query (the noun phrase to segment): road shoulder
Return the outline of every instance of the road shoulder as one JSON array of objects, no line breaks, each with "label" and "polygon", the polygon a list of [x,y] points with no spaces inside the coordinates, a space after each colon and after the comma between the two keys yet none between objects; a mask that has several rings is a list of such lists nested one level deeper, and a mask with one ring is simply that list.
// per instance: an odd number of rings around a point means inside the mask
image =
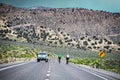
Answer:
[{"label": "road shoulder", "polygon": [[115,73],[110,71],[108,71],[101,69],[93,68],[89,66],[83,65],[82,65],[78,64],[80,65],[76,64],[71,64],[75,66],[77,65],[78,67],[83,67],[81,68],[87,69],[91,71],[97,72],[97,74],[107,75],[108,76],[119,80],[120,78],[120,74]]}]

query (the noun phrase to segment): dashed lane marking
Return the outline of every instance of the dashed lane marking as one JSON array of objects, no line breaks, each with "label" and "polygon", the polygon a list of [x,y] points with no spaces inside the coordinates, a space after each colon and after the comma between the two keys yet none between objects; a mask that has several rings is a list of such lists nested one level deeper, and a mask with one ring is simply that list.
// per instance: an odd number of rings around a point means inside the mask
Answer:
[{"label": "dashed lane marking", "polygon": [[49,73],[50,73],[50,71],[46,71]]},{"label": "dashed lane marking", "polygon": [[50,74],[46,74],[46,76],[50,76]]},{"label": "dashed lane marking", "polygon": [[50,76],[50,63],[48,69],[46,76],[46,79],[44,80],[49,80]]}]

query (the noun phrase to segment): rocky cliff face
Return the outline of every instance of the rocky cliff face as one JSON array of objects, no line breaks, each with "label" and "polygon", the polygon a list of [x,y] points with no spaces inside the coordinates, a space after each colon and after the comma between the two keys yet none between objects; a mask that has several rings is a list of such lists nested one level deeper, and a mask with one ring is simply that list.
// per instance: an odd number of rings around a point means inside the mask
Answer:
[{"label": "rocky cliff face", "polygon": [[[16,8],[8,5],[2,4],[0,4],[0,19],[1,23],[0,23],[2,39],[9,39],[9,38],[13,40],[13,39],[17,41],[34,42],[41,43],[45,42],[46,45],[68,47],[83,48],[87,49],[96,50],[104,49],[108,51],[119,51],[120,47],[120,46],[117,45],[120,45],[120,13],[112,13],[101,11],[96,11],[79,8],[80,9],[68,8],[64,8],[66,9],[60,8],[48,8],[26,9]],[[10,34],[15,37],[12,38],[9,36]]]}]

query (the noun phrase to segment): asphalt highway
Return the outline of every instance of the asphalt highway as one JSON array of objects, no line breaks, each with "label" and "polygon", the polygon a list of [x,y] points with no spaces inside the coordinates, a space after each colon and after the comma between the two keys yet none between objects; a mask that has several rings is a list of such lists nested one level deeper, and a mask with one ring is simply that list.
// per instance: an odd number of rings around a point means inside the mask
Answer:
[{"label": "asphalt highway", "polygon": [[2,67],[0,69],[0,80],[118,80],[120,79],[116,79],[106,75],[95,72],[91,70],[85,69],[87,68],[80,67],[76,65],[70,64],[65,64],[65,62],[58,63],[57,61],[52,60],[48,62],[40,61],[42,62],[38,62],[34,61],[23,63],[18,64]]}]

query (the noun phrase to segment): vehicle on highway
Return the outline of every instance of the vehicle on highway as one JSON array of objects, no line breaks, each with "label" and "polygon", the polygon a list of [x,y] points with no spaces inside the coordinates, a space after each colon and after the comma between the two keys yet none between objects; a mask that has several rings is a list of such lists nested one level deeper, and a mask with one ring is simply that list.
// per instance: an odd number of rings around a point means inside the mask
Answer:
[{"label": "vehicle on highway", "polygon": [[41,53],[43,52],[37,54],[37,62],[42,61],[48,62],[48,54],[46,53]]}]

